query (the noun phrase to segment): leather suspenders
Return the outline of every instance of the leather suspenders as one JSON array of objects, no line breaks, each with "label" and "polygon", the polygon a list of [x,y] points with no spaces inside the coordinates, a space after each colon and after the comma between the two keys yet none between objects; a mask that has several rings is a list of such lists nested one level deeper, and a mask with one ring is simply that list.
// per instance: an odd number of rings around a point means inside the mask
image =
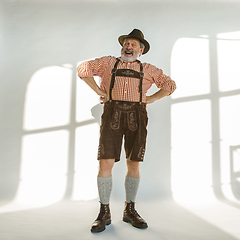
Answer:
[{"label": "leather suspenders", "polygon": [[117,66],[120,60],[118,57],[114,65],[114,68],[112,70],[112,74],[110,86],[109,95],[109,99],[111,102],[112,98],[112,90],[114,86],[116,73],[117,69]]},{"label": "leather suspenders", "polygon": [[112,99],[112,90],[114,86],[115,81],[115,77],[118,76],[134,78],[138,78],[139,80],[139,89],[140,97],[139,101],[141,104],[142,100],[142,85],[144,73],[143,72],[143,66],[141,62],[139,60],[140,66],[140,72],[134,71],[136,70],[128,69],[117,69],[117,66],[120,60],[118,57],[117,59],[112,70],[112,74],[110,86],[109,97],[110,102]]}]

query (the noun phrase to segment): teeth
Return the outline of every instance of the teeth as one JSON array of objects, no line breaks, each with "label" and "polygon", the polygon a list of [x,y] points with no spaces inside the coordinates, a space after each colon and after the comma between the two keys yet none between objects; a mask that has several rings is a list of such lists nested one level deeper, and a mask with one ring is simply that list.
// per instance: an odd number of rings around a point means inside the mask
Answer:
[{"label": "teeth", "polygon": [[132,52],[130,51],[125,51],[126,54],[132,54]]}]

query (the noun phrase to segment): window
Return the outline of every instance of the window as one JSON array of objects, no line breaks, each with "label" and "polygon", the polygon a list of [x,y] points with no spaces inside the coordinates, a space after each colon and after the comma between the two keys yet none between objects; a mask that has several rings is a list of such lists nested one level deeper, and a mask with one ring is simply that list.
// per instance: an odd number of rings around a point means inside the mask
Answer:
[{"label": "window", "polygon": [[[212,198],[219,188],[225,197],[236,202],[236,194],[232,190],[231,179],[232,171],[231,164],[237,164],[230,160],[230,155],[231,149],[239,146],[240,140],[240,128],[237,126],[240,121],[240,112],[239,108],[240,96],[240,83],[239,79],[240,75],[238,66],[240,53],[240,32],[225,33],[214,36],[200,36],[196,38],[184,38],[180,39],[176,42],[172,52],[172,59],[171,63],[172,77],[178,80],[178,90],[173,94],[171,114],[172,122],[172,188],[175,199],[182,201],[201,201]],[[240,181],[238,177],[236,181]]]},{"label": "window", "polygon": [[[20,180],[18,191],[15,200],[18,202],[35,204],[37,206],[47,205],[60,200],[65,197],[75,200],[89,200],[97,197],[97,187],[95,183],[98,168],[97,157],[97,151],[99,128],[99,117],[102,110],[99,101],[98,97],[85,83],[73,76],[73,70],[71,64],[66,64],[62,66],[51,66],[39,70],[32,76],[27,87],[26,93],[23,126],[24,134],[22,141],[22,150]],[[91,108],[94,116],[95,113],[96,118],[92,117]]]}]

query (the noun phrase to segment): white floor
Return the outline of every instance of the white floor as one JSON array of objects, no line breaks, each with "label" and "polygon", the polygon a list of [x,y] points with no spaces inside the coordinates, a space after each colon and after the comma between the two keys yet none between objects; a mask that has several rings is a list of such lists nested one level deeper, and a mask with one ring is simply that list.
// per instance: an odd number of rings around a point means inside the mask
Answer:
[{"label": "white floor", "polygon": [[96,234],[90,233],[90,227],[97,215],[99,207],[98,200],[86,201],[62,201],[46,207],[24,210],[17,210],[16,205],[14,211],[9,208],[7,209],[5,204],[0,205],[0,239],[4,240],[81,240],[95,239],[102,240],[114,239],[151,240],[229,240],[240,239],[240,209],[218,201],[204,204],[190,204],[180,205],[173,201],[154,200],[137,202],[137,209],[149,224],[149,228],[145,230],[136,229],[129,224],[122,221],[122,214],[124,203],[114,200],[111,201],[112,222],[104,232]]}]

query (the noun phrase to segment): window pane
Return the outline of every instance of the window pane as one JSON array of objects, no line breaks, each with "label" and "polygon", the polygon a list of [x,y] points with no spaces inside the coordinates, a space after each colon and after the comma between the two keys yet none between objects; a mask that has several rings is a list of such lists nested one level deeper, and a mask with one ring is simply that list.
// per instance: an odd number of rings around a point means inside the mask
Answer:
[{"label": "window pane", "polygon": [[173,48],[171,59],[171,75],[172,79],[176,80],[177,84],[177,90],[172,96],[172,98],[177,98],[198,95],[202,94],[206,94],[210,92],[210,81],[209,58],[209,40],[207,39],[182,38],[178,40],[175,44]]},{"label": "window pane", "polygon": [[19,202],[23,202],[41,205],[49,204],[60,200],[65,192],[66,182],[68,155],[69,133],[64,130],[59,131],[26,135],[22,138],[22,158],[20,176],[20,182],[16,199]]},{"label": "window pane", "polygon": [[99,123],[92,123],[94,124],[89,124],[85,126],[80,127],[76,129],[75,155],[75,172],[73,193],[72,200],[88,200],[92,199],[97,198],[98,194],[97,187],[97,177],[98,167],[97,154],[98,150],[99,128]]},{"label": "window pane", "polygon": [[211,149],[211,109],[209,100],[203,100],[199,101],[196,101],[174,104],[171,111],[172,117],[172,133],[171,137],[172,141],[172,189],[174,198],[179,201],[202,201],[212,197],[213,192],[211,188],[212,182],[212,169],[211,156],[212,158]]},{"label": "window pane", "polygon": [[218,38],[220,38],[218,41],[218,60],[219,66],[218,64],[219,84],[219,90],[222,91],[228,91],[238,89],[240,89],[240,73],[239,69],[240,57],[240,31],[237,32],[223,33],[217,35]]},{"label": "window pane", "polygon": [[72,70],[64,67],[53,66],[51,67],[43,68],[35,73],[32,77],[27,87],[25,102],[24,120],[23,127],[26,130],[33,130],[52,127],[65,125],[69,123],[70,115],[71,90]]}]

